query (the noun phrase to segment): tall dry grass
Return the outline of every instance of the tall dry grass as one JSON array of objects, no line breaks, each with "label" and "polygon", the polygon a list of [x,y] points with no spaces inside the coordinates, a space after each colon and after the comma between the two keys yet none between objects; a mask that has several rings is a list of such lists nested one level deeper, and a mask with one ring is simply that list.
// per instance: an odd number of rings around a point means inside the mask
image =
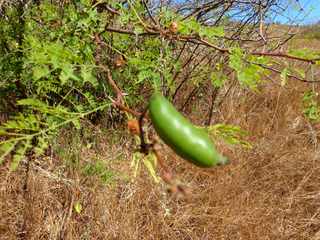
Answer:
[{"label": "tall dry grass", "polygon": [[[245,151],[239,148],[230,149],[225,146],[219,146],[231,159],[231,164],[227,166],[208,170],[199,169],[175,158],[172,153],[168,152],[168,162],[178,179],[193,191],[187,199],[170,196],[163,185],[154,184],[148,174],[144,170],[134,182],[129,181],[124,174],[120,174],[113,184],[106,186],[96,177],[86,176],[81,172],[81,168],[67,167],[63,164],[67,159],[60,159],[53,156],[46,159],[33,160],[29,173],[27,193],[23,191],[25,168],[9,173],[6,166],[1,166],[0,177],[0,239],[17,239],[22,236],[26,239],[247,239],[319,239],[320,232],[320,172],[319,125],[312,126],[302,117],[300,100],[304,84],[293,83],[284,88],[277,87],[270,83],[265,85],[260,94],[250,93],[234,88],[231,95],[225,100],[220,113],[215,115],[216,120],[232,124],[238,124],[252,133],[253,149]],[[129,160],[130,139],[123,139],[115,146],[106,134],[99,143],[99,150],[89,150],[84,147],[80,149],[80,165],[97,157],[104,160],[110,168],[120,173],[130,173]],[[73,207],[76,202],[80,202],[83,208],[81,213],[77,214]],[[110,160],[119,153],[123,153],[120,160]],[[25,235],[18,231],[25,230]]]}]

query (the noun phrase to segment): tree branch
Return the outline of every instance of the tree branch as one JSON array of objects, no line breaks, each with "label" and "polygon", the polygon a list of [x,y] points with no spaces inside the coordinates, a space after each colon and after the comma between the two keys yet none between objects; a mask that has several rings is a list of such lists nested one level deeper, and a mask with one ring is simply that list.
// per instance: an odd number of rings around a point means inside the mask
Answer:
[{"label": "tree branch", "polygon": [[[138,35],[161,35],[169,39],[174,39],[178,41],[189,42],[193,43],[198,44],[212,48],[222,53],[224,53],[231,54],[231,50],[228,48],[223,48],[213,44],[204,39],[203,39],[198,36],[194,35],[181,35],[173,34],[168,31],[162,30],[155,31],[155,30],[146,29],[146,32],[140,33],[138,34],[130,30],[126,30],[107,27],[105,31],[121,33],[121,34]],[[320,58],[311,59],[290,55],[288,53],[278,52],[262,52],[254,51],[252,52],[247,52],[248,55],[263,56],[270,56],[280,58],[285,58],[313,64],[320,60]]]}]

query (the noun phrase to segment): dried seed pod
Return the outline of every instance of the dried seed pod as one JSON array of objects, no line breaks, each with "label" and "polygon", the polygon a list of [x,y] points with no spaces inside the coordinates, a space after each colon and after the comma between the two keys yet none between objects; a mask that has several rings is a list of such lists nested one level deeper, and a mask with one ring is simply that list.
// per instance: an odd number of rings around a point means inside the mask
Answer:
[{"label": "dried seed pod", "polygon": [[174,34],[176,34],[178,30],[178,23],[176,22],[172,22],[169,27],[169,31]]},{"label": "dried seed pod", "polygon": [[140,130],[139,123],[136,119],[130,119],[129,121],[128,119],[127,126],[131,134],[135,135],[139,135],[140,134]]},{"label": "dried seed pod", "polygon": [[114,63],[115,67],[119,68],[125,65],[126,63],[126,62],[123,56],[121,55],[116,55],[114,59]]}]

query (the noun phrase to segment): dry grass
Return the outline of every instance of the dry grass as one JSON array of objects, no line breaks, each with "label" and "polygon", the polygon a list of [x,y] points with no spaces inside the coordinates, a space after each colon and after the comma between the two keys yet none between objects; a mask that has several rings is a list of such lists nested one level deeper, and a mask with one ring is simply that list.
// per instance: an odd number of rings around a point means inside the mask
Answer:
[{"label": "dry grass", "polygon": [[[63,167],[63,159],[49,158],[34,163],[30,169],[28,183],[28,191],[24,196],[22,187],[24,183],[25,175],[24,168],[12,173],[8,172],[5,166],[1,166],[0,177],[0,233],[1,239],[18,239],[18,234],[23,228],[27,231],[24,239],[247,239],[319,239],[320,223],[320,164],[320,150],[316,142],[320,131],[319,127],[310,125],[301,115],[300,97],[304,86],[295,84],[284,89],[267,84],[259,95],[241,91],[235,88],[222,107],[219,117],[222,122],[238,124],[252,133],[253,149],[249,151],[220,147],[233,160],[229,166],[207,170],[198,169],[180,160],[174,161],[172,156],[168,161],[178,178],[192,190],[192,194],[187,198],[179,198],[168,195],[164,186],[155,184],[144,170],[134,182],[128,181],[122,173],[111,185],[105,186],[95,176],[89,177],[84,175],[81,170],[81,164],[99,158],[104,160],[113,171],[129,174],[129,155],[125,152],[119,160],[109,161],[125,149],[130,149],[130,140],[101,137],[96,151],[84,148],[80,152],[80,167]],[[73,210],[73,206],[78,200],[84,208],[79,215]],[[122,147],[111,144],[115,141],[123,143]]]}]

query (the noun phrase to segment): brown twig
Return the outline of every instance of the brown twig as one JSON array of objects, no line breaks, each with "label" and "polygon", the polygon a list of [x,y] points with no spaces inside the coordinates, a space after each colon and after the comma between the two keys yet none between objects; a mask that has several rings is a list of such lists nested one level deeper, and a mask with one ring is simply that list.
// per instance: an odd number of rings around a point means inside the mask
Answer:
[{"label": "brown twig", "polygon": [[173,177],[171,172],[165,164],[163,159],[160,153],[160,148],[158,144],[154,144],[152,150],[155,155],[160,166],[163,170],[165,174],[163,176],[162,174],[162,179],[168,184],[172,184]]},{"label": "brown twig", "polygon": [[139,120],[139,130],[140,146],[140,152],[146,154],[150,153],[149,152],[149,150],[152,145],[153,144],[146,144],[143,127],[143,120],[148,110],[148,108],[145,108],[142,114],[140,115]]},{"label": "brown twig", "polygon": [[208,112],[208,117],[206,122],[205,125],[208,126],[211,124],[212,117],[213,115],[213,111],[217,96],[219,92],[219,88],[214,88],[214,87],[212,88],[211,99],[210,106]]},{"label": "brown twig", "polygon": [[165,161],[164,161],[160,152],[160,146],[159,148],[158,144],[153,144],[152,150],[155,155],[157,159],[157,164],[158,162],[160,166],[163,171],[161,173],[161,179],[171,188],[167,189],[173,194],[182,194],[183,196],[187,196],[189,193],[188,189],[184,186],[180,184],[177,184],[173,175],[169,168],[166,166]]},{"label": "brown twig", "polygon": [[116,106],[119,110],[132,114],[133,116],[140,117],[142,114],[138,112],[127,107],[119,102],[112,99],[112,101],[115,107]]},{"label": "brown twig", "polygon": [[119,109],[123,111],[127,112],[137,117],[138,117],[142,114],[125,106],[124,103],[125,102],[123,98],[124,94],[122,90],[121,90],[113,79],[112,76],[110,69],[108,67],[101,64],[101,46],[104,44],[98,34],[96,34],[95,37],[95,41],[98,47],[97,48],[97,53],[96,60],[100,69],[105,73],[106,73],[108,82],[117,96],[116,101],[111,98],[110,98],[114,105],[115,106]]},{"label": "brown twig", "polygon": [[107,5],[106,4],[106,9],[110,12],[117,15],[120,15],[120,12],[114,9]]},{"label": "brown twig", "polygon": [[[126,30],[111,28],[106,28],[105,30],[107,31],[120,33],[134,35],[161,35],[168,38],[173,39],[175,39],[179,41],[187,42],[191,42],[196,44],[200,44],[214,49],[219,51],[223,53],[231,54],[231,50],[227,48],[223,48],[218,46],[211,43],[206,40],[194,35],[173,35],[168,32],[164,31],[156,31],[148,29],[145,29],[148,31],[141,33],[137,34],[134,32],[130,30]],[[284,58],[296,60],[313,64],[320,60],[320,58],[311,59],[307,58],[299,57],[291,55],[287,53],[279,52],[260,52],[255,51],[251,52],[247,52],[248,55],[263,56],[270,56],[280,58]]]},{"label": "brown twig", "polygon": [[158,25],[156,21],[152,15],[149,8],[148,7],[146,2],[144,1],[146,0],[142,0],[144,6],[147,11],[148,14],[151,20],[154,24],[154,25]]},{"label": "brown twig", "polygon": [[23,221],[21,228],[21,229],[18,234],[18,239],[23,240],[28,239],[28,215],[29,215],[28,211],[29,209],[27,205],[28,205],[29,197],[29,190],[28,186],[29,180],[30,164],[32,156],[30,155],[27,156],[25,174],[23,188],[22,186],[24,204]]},{"label": "brown twig", "polygon": [[153,31],[149,29],[145,29],[147,30],[146,32],[138,33],[135,32],[131,30],[123,29],[119,29],[111,27],[107,27],[106,26],[105,31],[110,32],[114,32],[122,34],[135,35],[160,35],[160,31]]},{"label": "brown twig", "polygon": [[200,62],[195,63],[192,68],[187,74],[184,78],[179,84],[175,90],[175,91],[172,98],[174,100],[176,97],[179,91],[182,87],[189,79],[190,76],[201,63],[206,59],[209,54],[205,55],[198,61]]},{"label": "brown twig", "polygon": [[[193,50],[190,55],[188,59],[187,59],[183,65],[179,70],[180,71],[176,71],[173,77],[173,80],[171,81],[175,82],[175,81],[180,73],[181,73],[184,68],[191,63],[194,59],[198,57],[200,53],[199,52],[196,56],[195,53],[199,47],[200,45],[198,44]],[[175,93],[174,96],[176,95]]]},{"label": "brown twig", "polygon": [[184,111],[185,108],[193,97],[195,96],[202,86],[201,84],[200,86],[196,86],[190,93],[184,103],[180,108],[179,111]]},{"label": "brown twig", "polygon": [[101,70],[102,69],[106,72],[108,81],[110,85],[113,89],[117,96],[117,100],[116,101],[122,104],[124,103],[124,99],[123,98],[124,94],[120,89],[115,82],[112,77],[111,72],[109,68],[105,66],[100,66]]},{"label": "brown twig", "polygon": [[[296,80],[307,83],[320,83],[320,81],[318,80],[309,80],[301,78],[291,74],[287,74],[287,77],[296,79]],[[253,64],[261,67],[279,74],[283,71],[281,71],[279,70],[269,66],[267,66],[263,64],[252,62],[250,62],[248,63]]]},{"label": "brown twig", "polygon": [[69,191],[69,192],[71,195],[70,203],[69,204],[68,208],[63,217],[62,222],[60,226],[59,236],[58,239],[61,240],[65,239],[67,230],[67,226],[71,218],[73,210],[74,202],[74,198],[73,191]]}]

